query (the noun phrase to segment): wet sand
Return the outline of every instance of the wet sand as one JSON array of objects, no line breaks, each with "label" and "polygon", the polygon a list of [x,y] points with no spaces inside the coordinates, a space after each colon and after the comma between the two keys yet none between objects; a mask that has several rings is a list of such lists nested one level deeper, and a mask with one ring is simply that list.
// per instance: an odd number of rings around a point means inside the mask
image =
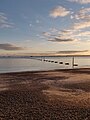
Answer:
[{"label": "wet sand", "polygon": [[55,70],[49,71],[29,72],[24,72],[12,73],[0,74],[0,120],[90,120],[90,69],[77,69],[73,70]]}]

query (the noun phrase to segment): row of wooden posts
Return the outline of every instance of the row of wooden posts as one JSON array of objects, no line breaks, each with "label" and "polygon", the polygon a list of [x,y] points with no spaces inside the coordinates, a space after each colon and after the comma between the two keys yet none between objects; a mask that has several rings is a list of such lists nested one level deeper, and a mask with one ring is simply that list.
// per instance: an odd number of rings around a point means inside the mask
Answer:
[{"label": "row of wooden posts", "polygon": [[[61,60],[61,62],[50,60],[44,59],[46,58],[42,59],[43,58],[39,59],[39,60],[47,62],[55,63],[64,64]],[[78,66],[78,64],[75,64],[74,61],[74,57],[72,57],[72,67],[74,70],[74,66]],[[66,62],[65,65],[69,65],[71,63]]]}]

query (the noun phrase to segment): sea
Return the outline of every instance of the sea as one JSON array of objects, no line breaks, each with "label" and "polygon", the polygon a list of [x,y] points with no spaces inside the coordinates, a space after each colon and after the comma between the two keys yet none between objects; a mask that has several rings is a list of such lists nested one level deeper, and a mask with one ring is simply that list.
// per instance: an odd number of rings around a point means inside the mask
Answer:
[{"label": "sea", "polygon": [[45,71],[49,70],[62,69],[69,69],[84,68],[90,68],[90,56],[84,57],[80,56],[82,57],[74,57],[74,67],[73,64],[73,57],[0,57],[0,73],[18,72],[25,71]]}]

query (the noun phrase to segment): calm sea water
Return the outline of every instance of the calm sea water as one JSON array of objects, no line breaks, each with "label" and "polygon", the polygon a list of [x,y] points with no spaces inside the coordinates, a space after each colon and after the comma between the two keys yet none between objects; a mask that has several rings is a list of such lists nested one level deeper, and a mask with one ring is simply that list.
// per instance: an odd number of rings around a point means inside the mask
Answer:
[{"label": "calm sea water", "polygon": [[[34,71],[47,70],[62,69],[71,69],[72,67],[72,57],[45,57],[39,58],[41,57],[38,57],[34,58],[0,58],[0,73],[12,72],[25,71]],[[90,57],[75,57],[75,64],[77,64],[79,65],[74,67],[76,68],[90,68]],[[48,60],[49,62],[47,62],[43,61],[44,59]],[[54,61],[58,62],[58,63],[51,62],[50,61]],[[69,65],[65,65],[65,63],[67,63],[68,61]],[[59,62],[63,62],[63,64],[58,64],[60,63]],[[42,59],[42,62],[41,60]]]}]

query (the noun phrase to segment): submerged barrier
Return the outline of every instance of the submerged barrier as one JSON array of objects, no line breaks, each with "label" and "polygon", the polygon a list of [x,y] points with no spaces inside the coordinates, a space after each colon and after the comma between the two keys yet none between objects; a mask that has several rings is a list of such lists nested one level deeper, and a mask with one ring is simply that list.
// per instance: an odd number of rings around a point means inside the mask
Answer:
[{"label": "submerged barrier", "polygon": [[59,62],[59,64],[63,64],[63,62]]},{"label": "submerged barrier", "polygon": [[[67,66],[71,64],[69,62],[65,62],[65,64],[64,63],[63,61],[58,62],[60,61],[49,60],[42,57],[43,58],[35,58],[35,57],[32,59],[40,60],[41,61],[53,63],[62,64],[66,65]],[[75,65],[77,68],[78,64],[75,63],[75,60],[73,56],[72,58],[72,69],[74,69]]]},{"label": "submerged barrier", "polygon": [[69,65],[69,63],[65,63],[65,65]]}]

